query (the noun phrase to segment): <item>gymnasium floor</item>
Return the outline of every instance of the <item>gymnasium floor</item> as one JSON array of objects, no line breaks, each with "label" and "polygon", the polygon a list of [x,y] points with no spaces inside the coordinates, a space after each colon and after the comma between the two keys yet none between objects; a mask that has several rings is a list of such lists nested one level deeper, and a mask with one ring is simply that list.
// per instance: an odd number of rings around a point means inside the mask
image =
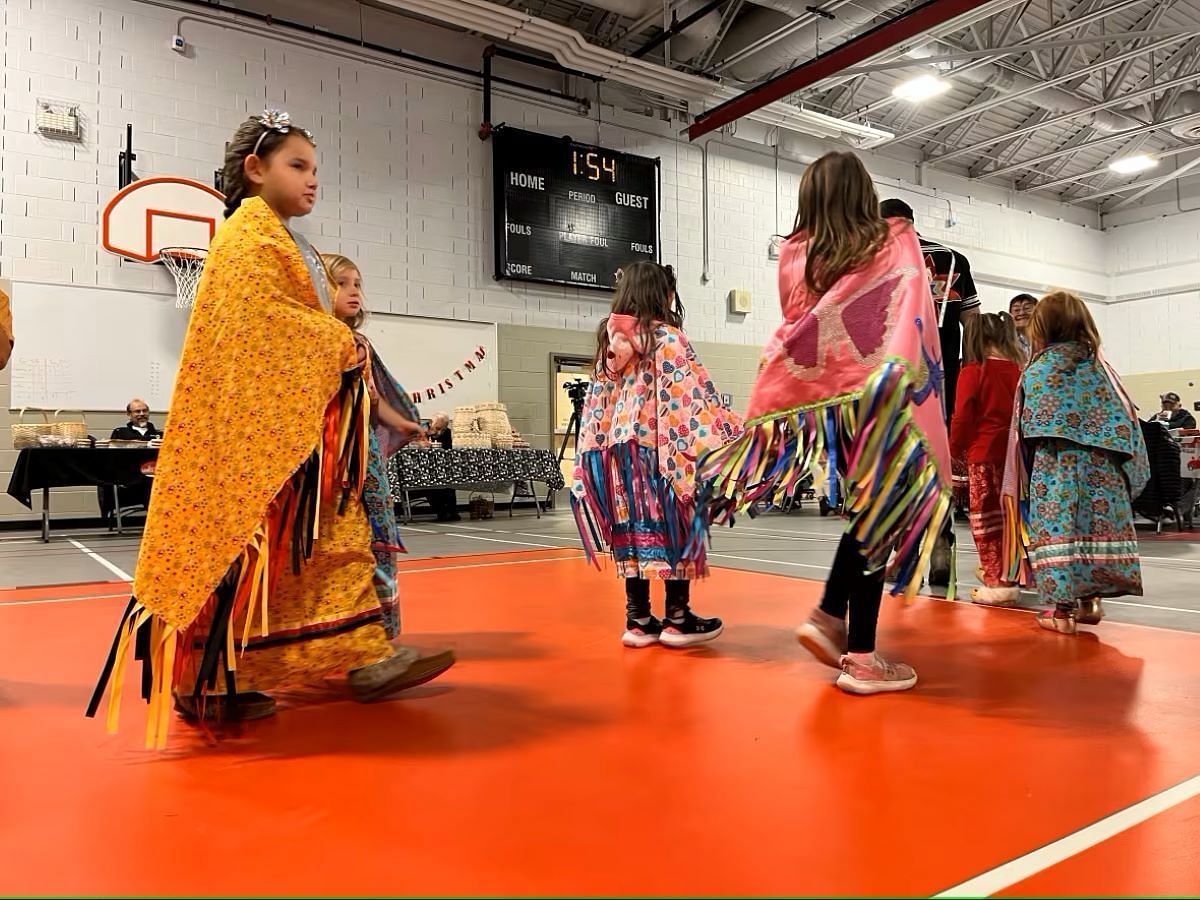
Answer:
[{"label": "gymnasium floor", "polygon": [[[726,618],[726,634],[711,644],[685,651],[622,649],[619,582],[585,566],[566,515],[407,527],[411,553],[401,566],[407,641],[425,648],[453,646],[461,662],[447,675],[392,702],[363,707],[345,699],[341,685],[282,696],[279,716],[209,738],[177,722],[165,754],[142,750],[143,707],[130,698],[117,737],[81,715],[127,596],[137,537],[56,533],[49,546],[26,534],[0,536],[0,847],[0,894],[682,894],[1123,895],[1200,894],[1200,542],[1147,535],[1143,547],[1147,597],[1109,606],[1110,620],[1075,639],[1039,632],[1029,614],[930,599],[885,605],[880,646],[917,667],[922,683],[908,695],[849,698],[832,687],[834,673],[804,656],[791,632],[817,598],[839,523],[802,513],[766,516],[714,536],[714,576],[695,591],[697,611]],[[960,569],[967,576],[976,564],[962,525]]]}]

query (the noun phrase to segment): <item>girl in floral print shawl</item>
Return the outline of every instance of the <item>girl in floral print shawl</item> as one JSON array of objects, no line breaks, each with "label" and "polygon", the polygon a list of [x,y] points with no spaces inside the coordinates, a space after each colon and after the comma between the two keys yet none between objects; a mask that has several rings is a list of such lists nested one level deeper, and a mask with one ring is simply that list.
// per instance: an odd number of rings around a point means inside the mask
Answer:
[{"label": "girl in floral print shawl", "polygon": [[1018,394],[1002,497],[1005,520],[1005,550],[1012,580],[1035,585],[1046,608],[1037,623],[1048,631],[1074,635],[1078,624],[1096,625],[1104,615],[1101,598],[1143,594],[1138,545],[1131,503],[1149,479],[1147,453],[1135,408],[1120,379],[1102,355],[1099,332],[1082,298],[1065,291],[1054,291],[1038,303],[1028,329],[1034,355],[1023,374]]},{"label": "girl in floral print shawl", "polygon": [[[639,261],[623,269],[610,316],[600,325],[595,372],[583,414],[571,502],[589,560],[595,561],[597,549],[608,549],[626,582],[627,616],[623,643],[628,647],[644,647],[659,643],[676,647],[712,640],[722,632],[721,619],[698,617],[689,607],[689,580],[707,575],[704,528],[696,510],[696,465],[699,457],[739,436],[742,421],[722,404],[719,393],[681,328],[683,313],[671,268]],[[666,581],[665,619],[660,621],[650,613],[650,578]]]}]

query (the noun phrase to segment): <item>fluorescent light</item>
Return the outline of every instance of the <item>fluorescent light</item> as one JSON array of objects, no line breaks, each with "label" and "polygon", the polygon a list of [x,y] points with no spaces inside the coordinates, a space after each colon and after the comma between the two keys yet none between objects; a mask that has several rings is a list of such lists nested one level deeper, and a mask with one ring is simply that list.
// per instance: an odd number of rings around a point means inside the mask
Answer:
[{"label": "fluorescent light", "polygon": [[1107,167],[1114,173],[1125,175],[1139,173],[1154,168],[1158,165],[1158,160],[1146,154],[1140,154],[1113,160]]},{"label": "fluorescent light", "polygon": [[944,93],[950,89],[950,83],[931,74],[926,74],[912,78],[897,85],[892,92],[895,98],[909,102],[918,103],[930,99]]}]

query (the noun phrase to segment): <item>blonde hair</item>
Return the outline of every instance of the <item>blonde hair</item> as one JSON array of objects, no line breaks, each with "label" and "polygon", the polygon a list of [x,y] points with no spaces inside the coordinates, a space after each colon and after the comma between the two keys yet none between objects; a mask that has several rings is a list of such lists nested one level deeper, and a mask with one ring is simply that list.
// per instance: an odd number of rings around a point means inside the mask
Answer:
[{"label": "blonde hair", "polygon": [[1037,303],[1028,328],[1028,336],[1035,349],[1040,351],[1053,344],[1071,342],[1083,344],[1094,356],[1101,348],[1101,339],[1095,321],[1083,300],[1076,294],[1063,290],[1055,290],[1046,295]]},{"label": "blonde hair", "polygon": [[998,355],[1020,365],[1024,365],[1025,357],[1019,343],[1015,323],[1012,317],[1006,312],[984,313],[970,319],[966,327],[964,350],[966,361],[982,364],[990,352]]},{"label": "blonde hair", "polygon": [[[353,269],[361,275],[361,269],[349,258],[341,254],[321,254],[321,258],[329,273],[331,280],[335,282],[339,275],[349,269]],[[364,295],[364,304],[352,319],[345,322],[353,331],[358,331],[367,319],[367,313]]]},{"label": "blonde hair", "polygon": [[881,214],[879,201],[869,174],[860,159],[851,152],[838,151],[825,154],[805,170],[800,183],[796,216],[791,237],[803,234],[808,242],[804,284],[812,294],[823,295],[843,275],[864,265],[876,255],[888,239],[889,226]]}]

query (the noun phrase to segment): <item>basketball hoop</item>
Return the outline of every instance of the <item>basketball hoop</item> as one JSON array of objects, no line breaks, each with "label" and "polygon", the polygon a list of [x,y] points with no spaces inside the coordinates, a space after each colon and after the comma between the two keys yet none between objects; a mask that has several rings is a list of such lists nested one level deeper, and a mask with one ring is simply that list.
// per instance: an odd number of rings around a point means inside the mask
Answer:
[{"label": "basketball hoop", "polygon": [[177,285],[177,308],[189,308],[193,305],[206,258],[208,253],[207,249],[180,247],[164,247],[159,252],[159,257],[173,276]]}]

